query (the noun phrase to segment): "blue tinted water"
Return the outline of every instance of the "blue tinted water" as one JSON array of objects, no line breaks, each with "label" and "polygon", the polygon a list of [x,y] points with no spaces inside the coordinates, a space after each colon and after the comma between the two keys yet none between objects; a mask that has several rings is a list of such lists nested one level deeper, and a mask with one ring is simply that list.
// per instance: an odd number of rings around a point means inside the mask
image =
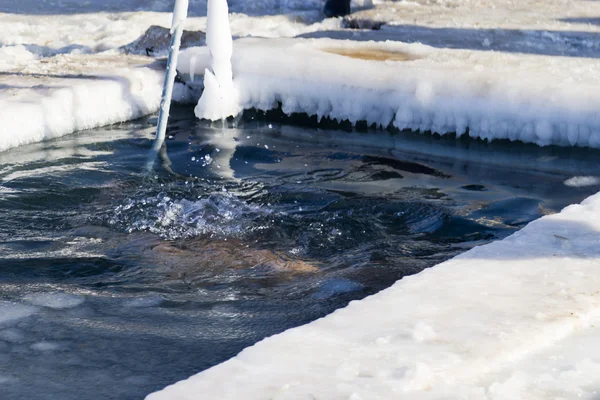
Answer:
[{"label": "blue tinted water", "polygon": [[0,399],[136,399],[229,358],[260,339],[323,316],[353,300],[378,292],[406,274],[413,274],[471,248],[508,235],[530,221],[597,192],[598,187],[572,188],[562,182],[575,175],[598,175],[597,150],[545,148],[505,142],[494,143],[407,133],[373,131],[362,133],[294,126],[250,112],[234,123],[210,125],[195,120],[190,109],[177,109],[168,130],[167,146],[150,172],[145,169],[154,129],[155,117],[77,134],[0,153]]}]

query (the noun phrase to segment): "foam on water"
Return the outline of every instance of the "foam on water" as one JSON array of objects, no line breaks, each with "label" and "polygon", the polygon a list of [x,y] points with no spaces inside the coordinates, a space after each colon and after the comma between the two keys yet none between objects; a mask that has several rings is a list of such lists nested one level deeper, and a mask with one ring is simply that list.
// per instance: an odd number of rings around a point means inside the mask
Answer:
[{"label": "foam on water", "polygon": [[575,176],[564,181],[564,185],[571,187],[581,187],[599,185],[600,183],[600,178],[593,176]]},{"label": "foam on water", "polygon": [[312,296],[316,299],[327,299],[337,295],[357,291],[362,289],[365,287],[358,283],[342,278],[336,278],[325,281]]},{"label": "foam on water", "polygon": [[15,191],[9,188],[5,187],[1,185],[0,186],[0,194],[3,193],[14,193]]},{"label": "foam on water", "polygon": [[35,294],[31,294],[27,295],[22,299],[26,302],[33,305],[57,309],[64,309],[77,307],[85,301],[84,297],[67,293],[39,293]]},{"label": "foam on water", "polygon": [[59,344],[52,342],[44,341],[40,341],[42,342],[33,343],[35,344],[31,345],[31,349],[38,351],[45,352],[54,351],[60,349],[61,346]]},{"label": "foam on water", "polygon": [[30,316],[35,313],[38,309],[34,307],[24,305],[6,301],[0,301],[0,324],[2,324]]},{"label": "foam on water", "polygon": [[149,296],[139,297],[126,300],[124,303],[124,307],[140,308],[153,307],[159,306],[164,300],[163,296],[157,295],[151,295]]},{"label": "foam on water", "polygon": [[9,329],[0,330],[0,340],[7,342],[14,343],[19,343],[24,341],[25,340],[25,336],[23,332],[17,329],[13,328],[9,328]]}]

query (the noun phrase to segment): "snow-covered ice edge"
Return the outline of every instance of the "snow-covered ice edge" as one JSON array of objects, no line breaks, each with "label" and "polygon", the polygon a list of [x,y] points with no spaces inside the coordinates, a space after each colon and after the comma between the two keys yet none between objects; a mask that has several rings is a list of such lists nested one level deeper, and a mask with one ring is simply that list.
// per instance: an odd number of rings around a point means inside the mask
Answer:
[{"label": "snow-covered ice edge", "polygon": [[[68,55],[56,57],[38,73],[23,74],[10,72],[3,74],[0,78],[0,151],[23,145],[53,138],[74,132],[138,118],[158,110],[164,70],[164,66],[147,57],[98,54],[100,55]],[[185,90],[179,85],[174,97],[181,99],[185,98]]]},{"label": "snow-covered ice edge", "polygon": [[217,399],[382,399],[401,398],[422,399],[461,398],[465,399],[550,398],[574,398],[590,396],[600,389],[600,352],[594,342],[600,317],[600,193],[579,204],[566,207],[561,213],[540,218],[506,239],[476,248],[416,275],[403,278],[390,288],[361,301],[356,301],[324,318],[261,341],[228,361],[148,396],[148,400]]},{"label": "snow-covered ice edge", "polygon": [[[397,128],[440,133],[468,134],[474,138],[519,140],[540,145],[550,145],[600,147],[600,64],[594,59],[517,54],[434,48],[420,44],[409,44],[398,42],[363,42],[326,39],[266,39],[248,38],[235,40],[232,60],[234,83],[240,109],[254,108],[268,110],[281,106],[285,113],[305,113],[340,120],[363,121],[385,127],[392,125]],[[191,48],[181,54],[178,70],[191,81],[209,65],[208,48]]]}]

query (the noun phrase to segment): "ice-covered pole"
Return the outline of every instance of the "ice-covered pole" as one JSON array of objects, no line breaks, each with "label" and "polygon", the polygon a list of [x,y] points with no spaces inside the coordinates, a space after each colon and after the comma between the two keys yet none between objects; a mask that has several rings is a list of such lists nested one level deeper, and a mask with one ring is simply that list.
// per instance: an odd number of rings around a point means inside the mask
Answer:
[{"label": "ice-covered pole", "polygon": [[175,3],[171,28],[171,44],[169,52],[163,88],[157,128],[156,137],[153,146],[153,151],[157,152],[161,147],[164,141],[169,114],[173,88],[176,72],[177,62],[183,29],[184,23],[187,17],[188,7],[188,0],[176,0]]},{"label": "ice-covered pole", "polygon": [[231,60],[233,49],[233,44],[228,15],[228,5],[226,0],[208,0],[207,7],[207,17],[206,42],[210,52],[210,66],[204,71],[204,91],[195,109],[195,113],[198,118],[212,120],[220,120],[237,115],[240,111],[237,94],[233,84],[233,77]]}]

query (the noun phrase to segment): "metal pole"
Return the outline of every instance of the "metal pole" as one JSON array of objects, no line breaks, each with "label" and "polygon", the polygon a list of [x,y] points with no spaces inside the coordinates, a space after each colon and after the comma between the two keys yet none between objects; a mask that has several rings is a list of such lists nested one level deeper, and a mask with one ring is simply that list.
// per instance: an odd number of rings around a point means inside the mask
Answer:
[{"label": "metal pole", "polygon": [[163,87],[156,135],[152,149],[154,153],[158,153],[164,142],[169,114],[173,88],[176,74],[176,69],[184,22],[187,16],[188,6],[188,0],[176,0],[174,8],[172,25],[171,29],[172,39],[168,57],[165,77]]}]

